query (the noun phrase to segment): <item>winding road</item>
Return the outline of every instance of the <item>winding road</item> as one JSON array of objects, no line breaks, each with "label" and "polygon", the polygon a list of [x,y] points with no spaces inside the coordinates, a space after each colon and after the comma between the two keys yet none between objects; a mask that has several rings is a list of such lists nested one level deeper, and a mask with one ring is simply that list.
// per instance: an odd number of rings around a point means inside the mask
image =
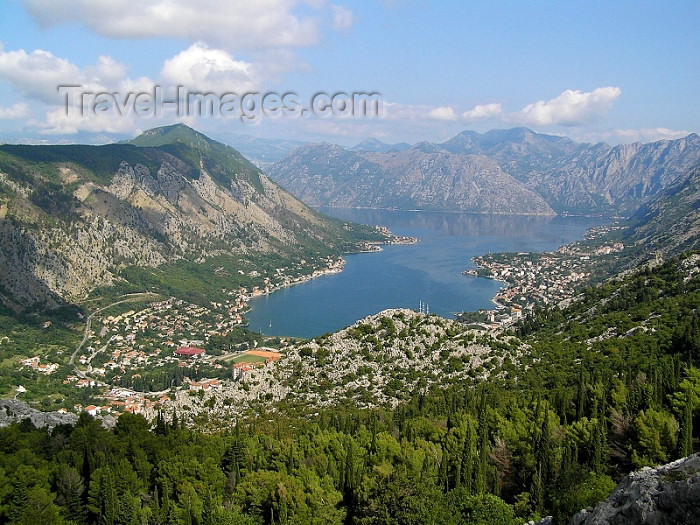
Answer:
[{"label": "winding road", "polygon": [[69,364],[73,366],[77,376],[83,379],[89,379],[97,382],[97,380],[86,375],[83,371],[79,370],[75,362],[76,357],[86,343],[89,339],[91,334],[91,325],[93,317],[98,314],[107,309],[120,304],[128,302],[132,302],[144,299],[148,297],[156,297],[160,295],[153,292],[139,292],[139,293],[124,294],[125,298],[105,306],[96,310],[89,315],[86,320],[86,325],[84,331],[84,337],[70,357]]}]

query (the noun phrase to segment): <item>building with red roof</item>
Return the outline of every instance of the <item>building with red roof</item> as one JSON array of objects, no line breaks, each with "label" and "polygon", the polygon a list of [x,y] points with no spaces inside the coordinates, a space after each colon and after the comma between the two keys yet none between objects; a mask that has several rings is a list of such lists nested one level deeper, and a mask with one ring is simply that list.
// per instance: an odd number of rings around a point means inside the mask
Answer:
[{"label": "building with red roof", "polygon": [[195,357],[204,354],[205,350],[201,348],[192,347],[184,346],[179,348],[175,352],[176,355],[186,357]]}]

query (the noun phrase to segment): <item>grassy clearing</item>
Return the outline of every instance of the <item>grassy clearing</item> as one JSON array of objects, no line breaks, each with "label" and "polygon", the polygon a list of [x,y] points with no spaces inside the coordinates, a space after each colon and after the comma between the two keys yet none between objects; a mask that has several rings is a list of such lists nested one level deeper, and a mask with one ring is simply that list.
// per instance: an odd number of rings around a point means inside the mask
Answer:
[{"label": "grassy clearing", "polygon": [[264,363],[267,359],[264,357],[258,356],[247,354],[249,353],[245,353],[234,357],[230,357],[226,360],[234,364],[243,363],[260,363],[260,362]]}]

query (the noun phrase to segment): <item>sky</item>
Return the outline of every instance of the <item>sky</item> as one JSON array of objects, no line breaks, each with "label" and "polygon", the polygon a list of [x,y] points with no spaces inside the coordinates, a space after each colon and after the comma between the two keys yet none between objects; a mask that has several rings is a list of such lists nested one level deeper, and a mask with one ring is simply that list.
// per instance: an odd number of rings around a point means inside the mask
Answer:
[{"label": "sky", "polygon": [[[222,141],[240,135],[304,141],[323,141],[351,145],[370,137],[389,143],[445,140],[466,129],[477,131],[524,126],[541,133],[564,135],[583,142],[629,143],[679,138],[700,130],[700,1],[466,1],[361,0],[352,2],[277,0],[0,0],[0,142],[57,143],[105,143],[132,137],[149,128],[182,122]],[[196,94],[207,94],[209,106],[197,105]],[[370,104],[361,105],[362,94],[371,95]]]}]

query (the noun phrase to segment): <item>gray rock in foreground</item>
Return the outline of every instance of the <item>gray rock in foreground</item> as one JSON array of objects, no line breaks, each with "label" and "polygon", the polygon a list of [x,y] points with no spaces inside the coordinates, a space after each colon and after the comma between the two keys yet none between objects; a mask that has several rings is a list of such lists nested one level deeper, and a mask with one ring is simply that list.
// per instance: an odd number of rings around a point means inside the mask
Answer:
[{"label": "gray rock in foreground", "polygon": [[628,475],[611,494],[609,498],[592,509],[583,510],[572,518],[568,525],[609,525],[628,524],[651,525],[700,524],[700,454],[696,454],[665,465],[654,468],[646,468]]},{"label": "gray rock in foreground", "polygon": [[13,423],[28,419],[37,428],[42,428],[47,427],[49,430],[58,425],[64,424],[75,425],[78,419],[77,415],[72,413],[44,412],[31,408],[27,403],[20,401],[8,399],[0,399],[0,427],[6,427]]}]

